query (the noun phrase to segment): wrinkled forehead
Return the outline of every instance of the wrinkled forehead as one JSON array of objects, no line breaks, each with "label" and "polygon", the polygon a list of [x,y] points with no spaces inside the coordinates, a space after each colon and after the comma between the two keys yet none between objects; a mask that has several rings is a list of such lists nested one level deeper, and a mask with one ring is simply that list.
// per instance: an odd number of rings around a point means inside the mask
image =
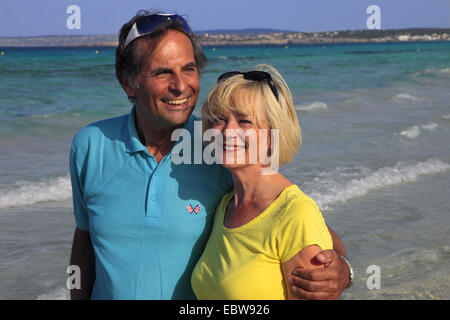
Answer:
[{"label": "wrinkled forehead", "polygon": [[195,62],[194,52],[191,41],[187,35],[175,29],[166,29],[162,34],[144,36],[136,40],[135,54],[141,66],[142,66],[158,58],[168,60],[164,62],[169,64],[171,61],[169,54],[172,52],[180,52],[181,48],[183,53],[182,56]]}]

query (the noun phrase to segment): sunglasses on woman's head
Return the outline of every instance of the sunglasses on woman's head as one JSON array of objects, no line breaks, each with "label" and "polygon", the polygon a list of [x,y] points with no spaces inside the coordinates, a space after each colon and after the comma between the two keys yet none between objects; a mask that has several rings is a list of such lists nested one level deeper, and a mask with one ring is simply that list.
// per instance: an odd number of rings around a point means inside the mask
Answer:
[{"label": "sunglasses on woman's head", "polygon": [[242,74],[244,79],[246,80],[257,81],[266,81],[273,93],[277,100],[278,102],[279,100],[278,92],[271,76],[268,72],[260,71],[253,71],[245,72],[235,71],[232,71],[224,73],[218,77],[217,83],[218,83],[231,77],[235,75],[239,75]]}]

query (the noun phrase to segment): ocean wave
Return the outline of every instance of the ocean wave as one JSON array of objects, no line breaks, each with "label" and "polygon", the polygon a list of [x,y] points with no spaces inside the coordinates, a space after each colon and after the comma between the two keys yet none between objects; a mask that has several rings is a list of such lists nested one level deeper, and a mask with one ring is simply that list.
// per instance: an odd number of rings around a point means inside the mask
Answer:
[{"label": "ocean wave", "polygon": [[450,73],[450,68],[444,68],[440,69],[426,69],[425,68],[424,73]]},{"label": "ocean wave", "polygon": [[315,101],[311,103],[306,105],[295,105],[295,110],[302,111],[307,111],[311,112],[327,110],[328,108],[328,106],[324,103],[319,101]]},{"label": "ocean wave", "polygon": [[435,123],[429,123],[431,124],[416,125],[408,128],[398,133],[402,136],[410,139],[414,139],[421,135],[422,130],[432,131],[439,127],[439,125]]},{"label": "ocean wave", "polygon": [[450,72],[450,68],[435,69],[433,68],[428,68],[424,70],[419,72],[414,73],[414,75],[431,74],[449,74]]},{"label": "ocean wave", "polygon": [[15,183],[13,186],[9,186],[5,188],[0,188],[0,208],[15,207],[20,206],[31,205],[39,202],[54,201],[60,201],[70,199],[72,195],[70,179],[69,175],[65,175],[54,178],[37,181],[24,181]]},{"label": "ocean wave", "polygon": [[429,123],[431,124],[421,125],[420,124],[420,128],[430,131],[432,131],[439,127],[439,125],[435,123]]},{"label": "ocean wave", "polygon": [[361,176],[357,178],[352,178],[348,175],[342,175],[342,168],[334,170],[314,180],[312,187],[320,191],[311,191],[307,192],[317,203],[322,210],[327,210],[334,204],[347,202],[352,199],[366,195],[370,191],[416,181],[421,176],[444,172],[450,169],[450,164],[444,162],[439,159],[431,158],[426,161],[410,164],[403,162],[399,162],[392,167],[384,167],[374,171],[367,168],[356,168],[356,170]]},{"label": "ocean wave", "polygon": [[443,119],[450,120],[450,114],[446,114],[442,116]]},{"label": "ocean wave", "polygon": [[[317,202],[322,209],[328,208],[328,206],[338,202],[345,202],[356,197],[362,196],[373,190],[408,182],[415,182],[419,176],[432,174],[446,171],[450,169],[450,164],[446,163],[439,159],[431,158],[426,161],[413,164],[408,164],[404,162],[398,162],[394,167],[384,167],[375,171],[369,169],[364,167],[352,168],[337,168],[329,172],[322,172],[313,179],[311,187],[308,192]],[[72,195],[70,181],[70,177],[67,175],[36,182],[22,182],[8,190],[0,189],[0,208],[30,205],[41,202],[50,201],[61,201],[70,199]]]},{"label": "ocean wave", "polygon": [[58,288],[48,293],[40,294],[37,298],[36,300],[70,300],[70,293],[69,289],[65,288]]},{"label": "ocean wave", "polygon": [[400,93],[396,95],[395,94],[394,99],[397,100],[415,101],[421,101],[424,99],[421,99],[407,93]]},{"label": "ocean wave", "polygon": [[415,126],[408,128],[400,132],[400,134],[401,136],[406,137],[412,139],[417,138],[421,133],[421,131],[419,127],[418,126]]}]

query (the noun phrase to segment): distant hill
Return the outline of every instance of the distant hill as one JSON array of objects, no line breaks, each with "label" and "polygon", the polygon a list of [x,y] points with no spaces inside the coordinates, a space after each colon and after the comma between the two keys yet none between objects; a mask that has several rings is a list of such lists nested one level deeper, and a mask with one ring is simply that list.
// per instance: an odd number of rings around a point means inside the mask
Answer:
[{"label": "distant hill", "polygon": [[[273,45],[342,43],[387,42],[441,41],[450,41],[450,29],[434,29],[426,28],[383,30],[352,30],[317,32],[300,32],[272,29],[268,29],[248,28],[250,29],[228,30],[221,29],[198,31],[197,35],[202,45],[210,46],[231,45]],[[0,47],[72,47],[76,46],[81,47],[113,47],[117,46],[118,39],[116,34],[112,35],[83,35],[19,37],[8,37],[0,38]]]},{"label": "distant hill", "polygon": [[295,32],[297,31],[287,30],[272,29],[258,28],[247,28],[243,29],[219,29],[205,30],[195,31],[196,35],[202,36],[205,34],[251,34],[255,35],[259,34],[263,34],[280,33],[278,32],[286,33],[290,33]]}]

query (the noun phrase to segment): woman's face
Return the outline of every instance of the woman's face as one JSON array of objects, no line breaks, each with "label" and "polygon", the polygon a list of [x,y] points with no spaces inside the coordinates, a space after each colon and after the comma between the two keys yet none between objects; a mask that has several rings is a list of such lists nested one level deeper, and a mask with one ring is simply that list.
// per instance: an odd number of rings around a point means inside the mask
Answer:
[{"label": "woman's face", "polygon": [[222,161],[221,164],[228,169],[234,169],[251,166],[261,166],[261,159],[266,158],[270,144],[270,131],[268,126],[260,127],[256,124],[255,118],[252,114],[248,115],[243,114],[236,111],[228,111],[223,114],[213,122],[212,128],[219,130],[222,135],[222,148],[220,148],[220,139],[216,140],[218,144],[217,148],[222,151],[221,158],[217,159]]}]

